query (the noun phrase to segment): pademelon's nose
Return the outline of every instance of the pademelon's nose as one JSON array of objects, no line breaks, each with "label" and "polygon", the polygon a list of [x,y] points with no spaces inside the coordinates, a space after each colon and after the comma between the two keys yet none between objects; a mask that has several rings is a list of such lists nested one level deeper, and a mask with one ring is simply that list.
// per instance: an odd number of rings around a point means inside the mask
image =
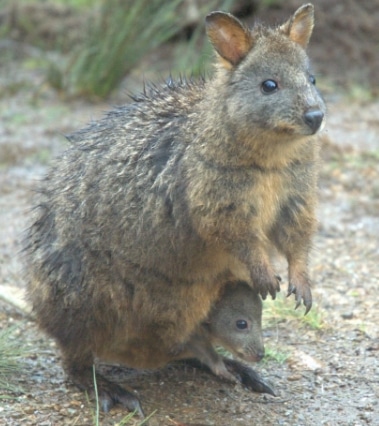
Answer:
[{"label": "pademelon's nose", "polygon": [[319,129],[322,123],[324,117],[324,113],[322,111],[315,109],[307,111],[304,115],[303,118],[305,122],[310,128],[311,129],[313,134],[317,132]]}]

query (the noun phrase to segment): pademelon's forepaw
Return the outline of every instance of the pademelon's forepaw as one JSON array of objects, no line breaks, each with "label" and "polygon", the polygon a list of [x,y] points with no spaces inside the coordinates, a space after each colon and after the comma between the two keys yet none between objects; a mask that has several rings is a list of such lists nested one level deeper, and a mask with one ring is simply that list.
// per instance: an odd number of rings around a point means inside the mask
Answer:
[{"label": "pademelon's forepaw", "polygon": [[281,280],[280,276],[274,274],[272,270],[266,265],[258,265],[253,268],[251,272],[251,279],[253,283],[254,288],[258,290],[263,300],[265,300],[269,294],[274,300],[276,298],[276,294],[280,291],[280,284]]},{"label": "pademelon's forepaw", "polygon": [[303,283],[299,282],[296,284],[291,280],[290,280],[287,293],[287,297],[293,294],[295,295],[295,299],[296,303],[295,308],[296,309],[303,303],[305,307],[305,316],[309,312],[312,306],[312,294],[310,284],[308,280]]}]

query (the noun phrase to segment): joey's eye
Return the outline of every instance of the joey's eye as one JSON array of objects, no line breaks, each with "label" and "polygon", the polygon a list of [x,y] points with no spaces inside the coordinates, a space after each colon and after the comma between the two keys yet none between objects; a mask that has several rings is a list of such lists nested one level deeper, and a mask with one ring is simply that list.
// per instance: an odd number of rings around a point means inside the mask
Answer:
[{"label": "joey's eye", "polygon": [[243,320],[237,320],[236,323],[236,327],[241,330],[247,329],[248,328],[248,324],[247,321]]},{"label": "joey's eye", "polygon": [[316,79],[314,75],[310,75],[309,78],[310,83],[314,85],[316,84]]},{"label": "joey's eye", "polygon": [[274,92],[278,89],[278,85],[277,82],[271,79],[269,79],[262,82],[261,87],[262,92],[266,94],[269,94]]}]

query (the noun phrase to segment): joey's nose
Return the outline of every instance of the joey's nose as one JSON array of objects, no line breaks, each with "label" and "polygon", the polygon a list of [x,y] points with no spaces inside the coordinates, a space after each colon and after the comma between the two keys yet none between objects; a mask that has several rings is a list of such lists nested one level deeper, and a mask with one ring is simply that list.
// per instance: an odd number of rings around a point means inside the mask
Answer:
[{"label": "joey's nose", "polygon": [[305,122],[310,128],[311,129],[313,134],[317,132],[319,129],[322,123],[324,117],[324,113],[322,111],[318,110],[309,110],[304,114],[303,118]]},{"label": "joey's nose", "polygon": [[256,355],[257,357],[257,361],[258,361],[262,360],[265,354],[265,350],[264,349],[260,351],[257,351]]}]

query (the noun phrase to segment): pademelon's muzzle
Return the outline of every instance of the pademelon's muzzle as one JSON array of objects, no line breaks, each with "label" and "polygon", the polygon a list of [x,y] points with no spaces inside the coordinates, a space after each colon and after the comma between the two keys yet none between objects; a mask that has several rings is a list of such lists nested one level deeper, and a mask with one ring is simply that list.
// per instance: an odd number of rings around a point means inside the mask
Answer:
[{"label": "pademelon's muzzle", "polygon": [[240,352],[238,352],[238,356],[242,359],[248,362],[258,362],[262,360],[265,354],[264,348],[263,350],[255,351],[257,350],[252,350]]}]

